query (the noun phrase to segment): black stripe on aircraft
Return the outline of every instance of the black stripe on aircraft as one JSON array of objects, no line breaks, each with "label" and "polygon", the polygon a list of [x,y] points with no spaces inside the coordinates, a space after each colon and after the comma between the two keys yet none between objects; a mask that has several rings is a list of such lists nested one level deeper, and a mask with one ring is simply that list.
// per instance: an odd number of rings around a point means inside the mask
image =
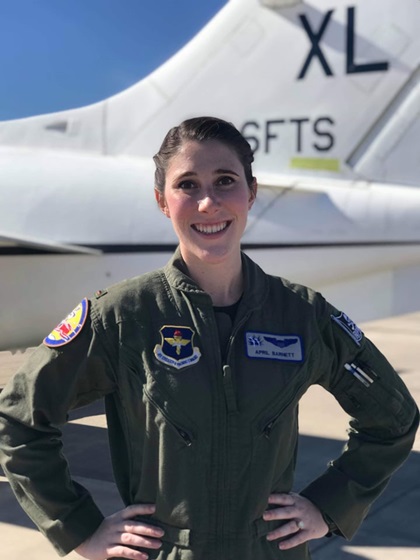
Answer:
[{"label": "black stripe on aircraft", "polygon": [[[348,242],[302,243],[293,244],[281,243],[243,243],[240,247],[244,250],[268,250],[291,249],[345,248],[382,247],[409,246],[420,246],[420,241],[370,241],[362,242]],[[80,247],[94,249],[100,251],[104,254],[119,254],[142,253],[173,253],[177,246],[176,244],[134,244],[114,245],[110,244],[108,245],[84,245]],[[0,247],[0,256],[37,255],[68,255],[91,256],[67,251],[55,251],[36,248],[13,246]]]}]

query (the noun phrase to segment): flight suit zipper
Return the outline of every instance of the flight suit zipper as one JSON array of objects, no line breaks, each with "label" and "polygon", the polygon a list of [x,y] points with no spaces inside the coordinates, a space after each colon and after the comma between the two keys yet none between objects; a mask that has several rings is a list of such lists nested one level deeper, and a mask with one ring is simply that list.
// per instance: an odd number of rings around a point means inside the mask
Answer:
[{"label": "flight suit zipper", "polygon": [[219,476],[219,481],[218,486],[221,491],[220,495],[220,511],[218,527],[218,532],[219,536],[218,540],[219,544],[218,549],[218,559],[225,557],[225,543],[223,537],[226,514],[226,508],[229,503],[229,490],[230,484],[229,475],[230,469],[228,463],[229,432],[232,428],[229,421],[229,417],[238,413],[237,402],[237,397],[235,393],[232,376],[232,369],[229,364],[231,353],[235,338],[239,330],[249,317],[251,313],[247,313],[240,321],[233,325],[233,329],[228,342],[226,352],[226,363],[222,364],[222,384],[225,404],[223,418],[224,418],[223,441],[223,466]]},{"label": "flight suit zipper", "polygon": [[187,447],[192,446],[193,442],[193,436],[185,429],[174,423],[174,422],[168,415],[164,409],[155,401],[145,387],[144,389],[144,393],[147,398],[151,403],[162,415],[165,419],[168,424],[178,435],[182,440]]},{"label": "flight suit zipper", "polygon": [[[216,550],[217,552],[215,558],[219,559],[226,557],[225,552],[224,531],[226,515],[226,508],[228,504],[228,490],[229,482],[227,473],[229,473],[228,457],[229,435],[229,415],[237,413],[236,397],[232,381],[232,373],[230,365],[227,363],[223,364],[219,341],[216,319],[213,317],[213,325],[212,332],[216,334],[215,338],[218,349],[216,371],[220,372],[218,375],[218,387],[223,397],[223,402],[219,398],[217,403],[219,439],[217,443],[218,454],[217,461],[217,499]],[[227,345],[226,359],[228,363],[235,336],[239,329],[249,316],[249,314],[234,326]]]},{"label": "flight suit zipper", "polygon": [[262,434],[268,439],[269,439],[273,428],[277,421],[283,413],[284,411],[290,403],[289,403],[280,410],[264,427],[262,430]]},{"label": "flight suit zipper", "polygon": [[305,381],[296,387],[292,387],[293,391],[291,393],[289,397],[279,410],[267,421],[264,423],[262,428],[260,428],[260,434],[269,439],[272,431],[275,425],[280,418],[283,414],[286,409],[292,404],[294,400],[298,400],[297,396],[302,388],[305,384]]},{"label": "flight suit zipper", "polygon": [[227,452],[227,417],[225,403],[225,390],[224,385],[222,356],[220,348],[219,338],[215,316],[213,318],[213,333],[215,334],[216,346],[220,350],[215,353],[216,358],[217,384],[219,397],[217,399],[217,424],[218,439],[216,442],[217,456],[216,454],[217,465],[216,470],[217,474],[216,487],[216,514],[217,518],[216,523],[216,537],[215,548],[216,552],[215,559],[224,558],[224,547],[223,530],[225,523],[225,514],[226,496],[225,487]]}]

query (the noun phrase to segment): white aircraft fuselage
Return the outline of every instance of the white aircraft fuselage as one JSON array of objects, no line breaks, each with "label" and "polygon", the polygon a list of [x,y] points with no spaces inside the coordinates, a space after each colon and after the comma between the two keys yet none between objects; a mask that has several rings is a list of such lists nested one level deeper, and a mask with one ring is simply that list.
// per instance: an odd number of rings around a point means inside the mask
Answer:
[{"label": "white aircraft fuselage", "polygon": [[417,152],[420,135],[420,42],[417,23],[420,16],[420,3],[410,0],[396,9],[392,0],[340,3],[334,9],[323,0],[310,4],[272,0],[231,0],[187,46],[160,68],[127,91],[92,106],[32,118],[0,123],[0,350],[36,345],[83,297],[120,280],[164,265],[178,243],[170,223],[159,211],[154,198],[152,157],[169,127],[192,115],[211,114],[230,120],[244,133],[255,152],[254,172],[260,185],[243,239],[243,248],[268,272],[316,287],[357,321],[413,310],[420,306],[415,296],[420,279],[420,159]]}]

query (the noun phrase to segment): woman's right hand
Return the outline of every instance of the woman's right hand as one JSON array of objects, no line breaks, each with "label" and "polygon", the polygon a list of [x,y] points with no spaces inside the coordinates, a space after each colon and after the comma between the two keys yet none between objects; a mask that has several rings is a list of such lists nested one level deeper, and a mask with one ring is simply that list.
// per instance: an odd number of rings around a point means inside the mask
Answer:
[{"label": "woman's right hand", "polygon": [[162,544],[159,539],[164,533],[163,529],[132,519],[137,515],[152,515],[155,511],[155,505],[149,504],[138,504],[129,506],[122,510],[110,516],[105,518],[94,534],[75,549],[76,553],[89,560],[105,560],[109,558],[124,558],[132,560],[147,560],[148,554],[129,547],[138,547],[156,549],[160,548]]}]

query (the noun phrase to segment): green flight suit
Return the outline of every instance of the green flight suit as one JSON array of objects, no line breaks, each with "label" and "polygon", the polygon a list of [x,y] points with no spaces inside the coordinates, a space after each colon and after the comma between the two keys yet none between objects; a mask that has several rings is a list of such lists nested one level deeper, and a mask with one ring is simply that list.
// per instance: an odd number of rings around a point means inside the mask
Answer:
[{"label": "green flight suit", "polygon": [[22,506],[62,556],[76,547],[95,531],[104,518],[85,489],[72,481],[61,448],[59,426],[67,421],[68,411],[105,396],[111,452],[116,483],[125,504],[156,503],[156,513],[146,521],[164,528],[163,546],[160,551],[147,550],[150,558],[174,560],[303,560],[310,557],[306,544],[287,551],[279,551],[277,542],[267,542],[265,535],[282,522],[264,522],[262,516],[271,492],[289,492],[293,486],[298,432],[298,401],[311,384],[319,384],[332,393],[353,419],[348,443],[342,455],[302,492],[335,522],[343,536],[351,538],[392,474],[410,452],[418,422],[417,408],[403,383],[384,357],[347,317],[328,304],[319,293],[266,274],[243,254],[245,286],[223,364],[212,300],[184,273],[179,251],[165,268],[121,283],[85,303],[86,322],[69,343],[54,349],[41,344],[0,395],[0,461]]}]

